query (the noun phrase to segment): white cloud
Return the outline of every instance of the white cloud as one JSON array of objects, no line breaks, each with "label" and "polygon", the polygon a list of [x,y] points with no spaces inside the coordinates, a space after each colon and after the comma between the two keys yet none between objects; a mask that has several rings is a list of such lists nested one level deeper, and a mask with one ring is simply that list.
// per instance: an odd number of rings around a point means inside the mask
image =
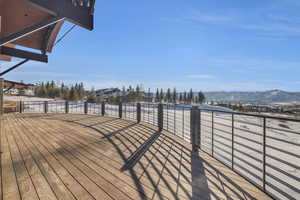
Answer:
[{"label": "white cloud", "polygon": [[196,13],[194,14],[189,17],[184,18],[187,20],[189,20],[201,22],[207,23],[218,24],[228,23],[234,20],[233,19],[233,18],[228,16],[224,16],[214,15],[204,14]]},{"label": "white cloud", "polygon": [[192,75],[188,75],[187,78],[194,79],[211,79],[216,78],[214,76],[207,74],[190,74]]},{"label": "white cloud", "polygon": [[258,12],[248,15],[242,13],[238,15],[233,15],[227,14],[219,15],[211,13],[204,13],[197,11],[186,13],[179,17],[172,20],[168,19],[167,21],[180,22],[191,22],[203,24],[222,25],[229,26],[227,27],[242,29],[248,31],[254,31],[256,35],[281,37],[300,36],[300,30],[299,26],[300,20],[300,15],[296,16],[284,14],[275,10],[270,10],[272,11],[262,9],[262,11]]}]

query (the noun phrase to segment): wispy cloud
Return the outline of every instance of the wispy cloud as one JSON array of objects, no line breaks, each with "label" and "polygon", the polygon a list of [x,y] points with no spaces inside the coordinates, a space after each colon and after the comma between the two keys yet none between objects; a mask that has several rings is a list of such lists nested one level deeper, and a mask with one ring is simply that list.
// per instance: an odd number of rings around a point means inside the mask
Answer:
[{"label": "wispy cloud", "polygon": [[192,79],[211,79],[216,78],[212,75],[206,74],[190,74],[192,75],[188,75],[185,77]]},{"label": "wispy cloud", "polygon": [[198,22],[208,23],[213,24],[219,24],[228,23],[234,20],[233,19],[233,18],[229,16],[223,16],[215,15],[205,14],[195,13],[190,16],[188,16],[183,19],[188,20],[190,20]]},{"label": "wispy cloud", "polygon": [[[247,31],[255,32],[255,35],[267,36],[288,37],[296,37],[300,36],[300,26],[299,28],[300,20],[300,16],[292,16],[285,14],[281,12],[272,11],[268,12],[266,11],[255,13],[248,15],[238,14],[234,15],[228,14],[222,14],[204,13],[197,11],[186,13],[178,17],[173,20],[175,22],[189,22],[202,24],[221,25],[227,26],[231,28],[241,29]],[[167,21],[171,21],[170,19]]]}]

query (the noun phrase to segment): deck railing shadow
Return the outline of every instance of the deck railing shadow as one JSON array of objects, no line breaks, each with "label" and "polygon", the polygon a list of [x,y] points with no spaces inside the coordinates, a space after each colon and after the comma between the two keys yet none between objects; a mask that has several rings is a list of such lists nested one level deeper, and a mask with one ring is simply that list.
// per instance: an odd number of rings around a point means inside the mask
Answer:
[{"label": "deck railing shadow", "polygon": [[[244,178],[275,199],[292,199],[300,195],[299,184],[299,174],[287,169],[299,170],[299,161],[300,157],[299,153],[291,148],[281,148],[281,146],[289,147],[292,145],[297,150],[300,146],[297,140],[291,140],[274,133],[276,131],[283,135],[288,134],[299,135],[298,131],[280,127],[270,122],[277,120],[300,123],[300,120],[287,118],[236,112],[207,109],[198,109],[200,112],[200,125],[201,139],[199,149],[204,151],[230,168]],[[129,122],[118,119],[115,117],[131,120],[135,120],[158,126],[185,140],[191,141],[190,135],[192,127],[196,123],[190,124],[190,115],[191,107],[186,107],[179,105],[165,105],[163,108],[163,118],[159,120],[159,108],[158,104],[142,104],[140,111],[140,121],[138,119],[138,114],[130,115],[126,115],[129,113],[138,112],[137,105],[123,104],[123,108],[120,113],[119,105],[109,105],[103,106],[99,106],[96,108],[99,115],[104,113],[105,118],[115,116],[105,123],[99,116],[99,123],[96,115],[93,121],[83,119],[90,116],[75,116],[75,119],[66,119],[88,128],[92,127],[101,130],[105,136],[100,139],[115,138],[119,134],[118,130]],[[134,153],[143,143],[134,142],[130,147],[124,147],[124,151]],[[85,109],[85,104],[79,104],[81,114],[95,114],[90,103],[90,109]],[[32,108],[28,111],[40,112],[44,106],[42,104],[34,104],[26,106]],[[174,150],[172,143],[165,143],[161,149],[165,152],[167,148]],[[167,156],[178,162],[179,153],[171,153]],[[182,159],[191,159],[191,151],[185,151],[181,154],[188,155]],[[137,124],[128,128],[132,132],[142,127]],[[145,142],[152,134],[142,136],[138,139]],[[141,130],[136,137],[145,133]],[[156,140],[161,141],[162,135]],[[172,164],[168,164],[177,170]],[[104,108],[104,112],[99,110]],[[160,125],[159,121],[164,121]],[[122,144],[120,141],[116,145]],[[182,179],[186,179],[183,174]],[[184,165],[180,166],[185,169]]]},{"label": "deck railing shadow", "polygon": [[[126,168],[135,184],[136,188],[140,194],[140,199],[146,199],[145,187],[150,187],[155,190],[150,199],[156,196],[160,199],[164,199],[163,194],[168,193],[174,199],[212,199],[222,199],[219,195],[229,197],[226,190],[215,183],[214,178],[220,181],[227,180],[223,183],[227,188],[234,187],[229,191],[240,199],[244,199],[243,194],[249,198],[253,198],[250,194],[245,191],[237,184],[224,175],[224,174],[202,158],[199,152],[192,152],[191,148],[181,144],[172,137],[162,134],[153,142],[141,156],[137,156],[136,164],[130,167]],[[62,115],[52,115],[45,118],[51,120],[60,120],[69,123],[73,123],[82,127],[91,129],[100,134],[99,141],[104,140],[108,141],[122,159],[125,166],[129,157],[137,151],[152,135],[157,133],[157,130],[144,125],[133,122],[118,119],[112,120],[104,120],[103,123],[99,123],[90,125],[83,120],[72,120],[70,117],[67,121]],[[87,145],[80,145],[72,147],[75,151]],[[209,184],[213,186],[214,190],[212,190]],[[190,188],[185,186],[189,184]]]}]

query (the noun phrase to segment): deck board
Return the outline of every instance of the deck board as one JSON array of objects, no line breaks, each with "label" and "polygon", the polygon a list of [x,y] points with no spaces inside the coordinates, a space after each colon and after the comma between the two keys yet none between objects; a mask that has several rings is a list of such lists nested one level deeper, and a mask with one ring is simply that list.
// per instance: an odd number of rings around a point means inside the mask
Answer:
[{"label": "deck board", "polygon": [[101,199],[113,200],[158,199],[156,200],[172,199],[272,199],[257,188],[213,158],[202,152],[198,154],[192,153],[190,144],[165,131],[161,134],[140,158],[133,168],[124,171],[120,170],[129,157],[141,147],[150,136],[156,132],[156,128],[149,125],[114,118],[86,115],[66,114],[7,114],[2,117],[0,130],[1,166],[1,184],[0,193],[4,200],[19,199]]}]

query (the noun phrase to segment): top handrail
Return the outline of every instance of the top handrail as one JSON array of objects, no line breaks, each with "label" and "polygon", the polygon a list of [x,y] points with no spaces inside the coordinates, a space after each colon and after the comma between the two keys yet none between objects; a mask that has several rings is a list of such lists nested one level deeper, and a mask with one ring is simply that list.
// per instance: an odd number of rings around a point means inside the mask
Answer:
[{"label": "top handrail", "polygon": [[[201,111],[211,112],[222,113],[238,115],[242,115],[246,116],[262,118],[278,120],[290,121],[295,122],[300,122],[300,119],[298,119],[287,117],[273,116],[261,114],[256,114],[240,112],[232,111],[226,111],[222,110],[205,108],[201,108],[200,109],[198,105],[190,105],[172,104],[163,104],[163,106],[170,106],[182,108],[190,108],[190,109],[194,106],[199,108],[199,109]],[[21,102],[28,103],[41,103],[45,101],[23,101]],[[160,103],[141,103],[141,105],[145,104],[145,105],[149,104],[150,105],[157,105]],[[60,103],[64,101],[50,101],[48,102],[55,103]],[[135,103],[125,103],[123,104],[131,105],[135,105]],[[109,105],[117,105],[119,104],[107,103]],[[84,103],[82,102],[69,102],[72,103]]]}]

